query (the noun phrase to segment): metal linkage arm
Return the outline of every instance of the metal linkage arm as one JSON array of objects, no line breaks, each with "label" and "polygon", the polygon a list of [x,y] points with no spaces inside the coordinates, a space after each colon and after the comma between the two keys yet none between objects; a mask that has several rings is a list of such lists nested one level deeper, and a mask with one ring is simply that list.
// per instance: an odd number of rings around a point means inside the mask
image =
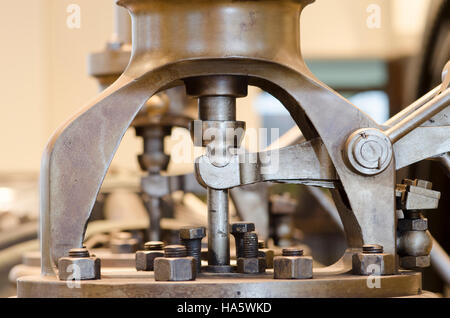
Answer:
[{"label": "metal linkage arm", "polygon": [[312,185],[330,188],[334,188],[334,182],[338,179],[332,162],[321,139],[317,138],[310,141],[280,149],[250,154],[248,153],[233,156],[229,164],[224,167],[217,167],[212,164],[206,155],[197,159],[195,168],[198,181],[205,186],[216,189],[228,189],[240,186],[261,182],[287,182],[291,183]]}]

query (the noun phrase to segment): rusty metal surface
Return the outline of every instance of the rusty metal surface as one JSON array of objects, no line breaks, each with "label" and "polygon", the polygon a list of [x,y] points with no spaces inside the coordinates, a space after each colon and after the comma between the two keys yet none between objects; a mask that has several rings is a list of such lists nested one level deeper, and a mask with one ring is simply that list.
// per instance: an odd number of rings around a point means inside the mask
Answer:
[{"label": "rusty metal surface", "polygon": [[196,281],[184,282],[155,282],[152,272],[143,272],[139,275],[134,272],[103,275],[100,281],[80,281],[81,288],[68,288],[65,282],[60,281],[52,277],[31,276],[19,278],[18,283],[18,297],[134,297],[185,298],[186,296],[200,298],[213,298],[266,297],[271,298],[284,297],[288,298],[303,297],[332,297],[336,298],[349,297],[387,297],[418,296],[422,293],[421,286],[421,273],[404,272],[399,275],[380,277],[380,288],[368,288],[366,277],[347,275],[330,276],[315,275],[314,279],[298,280],[273,280],[273,273],[270,269],[266,274],[253,275],[239,274],[200,274]]},{"label": "rusty metal surface", "polygon": [[[97,193],[116,150],[126,130],[145,102],[158,91],[178,84],[187,77],[221,74],[247,76],[250,84],[261,88],[279,99],[286,107],[308,140],[320,135],[327,150],[349,200],[352,211],[343,221],[351,247],[359,247],[364,243],[375,243],[383,245],[386,252],[395,253],[394,159],[381,174],[368,177],[357,174],[348,168],[342,157],[341,150],[349,135],[361,128],[381,128],[374,121],[316,79],[306,67],[300,54],[299,15],[304,6],[311,1],[284,0],[240,1],[223,0],[217,1],[161,1],[126,0],[118,2],[132,10],[133,26],[133,48],[131,61],[125,73],[110,87],[58,130],[50,140],[44,153],[41,171],[41,226],[42,274],[53,275],[54,263],[72,247],[81,247],[86,224]],[[196,16],[195,30],[191,27],[190,16]],[[305,120],[306,116],[312,124]]]}]

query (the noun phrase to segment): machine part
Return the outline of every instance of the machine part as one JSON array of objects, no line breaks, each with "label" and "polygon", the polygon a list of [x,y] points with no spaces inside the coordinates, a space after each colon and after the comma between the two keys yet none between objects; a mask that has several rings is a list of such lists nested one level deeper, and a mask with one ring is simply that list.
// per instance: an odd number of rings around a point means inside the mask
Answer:
[{"label": "machine part", "polygon": [[58,275],[60,280],[95,280],[100,279],[100,274],[101,262],[99,258],[94,255],[90,255],[88,250],[84,248],[77,248],[69,250],[69,256],[59,259],[58,264]]},{"label": "machine part", "polygon": [[200,276],[193,282],[185,282],[178,284],[155,281],[150,272],[147,277],[138,276],[134,277],[130,271],[126,279],[113,275],[106,277],[102,273],[102,279],[98,281],[80,281],[80,288],[69,289],[65,282],[50,277],[44,280],[38,276],[22,277],[18,279],[18,297],[84,297],[110,297],[129,298],[134,297],[163,298],[186,298],[187,294],[200,298],[275,298],[279,297],[294,298],[339,298],[398,297],[411,296],[420,297],[422,294],[421,273],[407,271],[397,275],[379,277],[382,288],[367,288],[367,277],[344,274],[338,276],[313,274],[320,279],[297,280],[288,280],[274,279],[271,273],[256,275],[227,274],[227,277],[209,277],[210,274]]},{"label": "machine part", "polygon": [[428,230],[428,219],[426,218],[414,218],[416,219],[409,218],[405,218],[403,219],[399,219],[398,222],[398,227],[399,231],[405,232],[406,231],[424,231]]},{"label": "machine part", "polygon": [[230,226],[230,232],[233,236],[235,240],[236,250],[236,258],[240,258],[244,256],[243,251],[244,253],[244,234],[246,233],[255,231],[255,227],[254,223],[244,222],[235,222],[237,223],[232,223]]},{"label": "machine part", "polygon": [[237,269],[239,273],[248,274],[253,274],[264,273],[266,269],[266,259],[263,257],[259,257],[258,252],[258,237],[256,233],[252,232],[246,232],[243,236],[243,250],[242,257],[237,258]]},{"label": "machine part", "polygon": [[188,257],[189,256],[194,257],[196,264],[196,269],[198,274],[201,270],[201,243],[202,239],[206,236],[206,231],[205,227],[185,227],[179,230],[181,231],[179,233],[182,244],[186,247]]},{"label": "machine part", "polygon": [[402,268],[409,269],[421,269],[429,267],[431,264],[431,259],[430,255],[425,255],[423,256],[406,256],[400,257],[400,265]]},{"label": "machine part", "polygon": [[345,146],[345,153],[350,167],[356,170],[355,171],[365,175],[375,175],[385,170],[391,162],[393,155],[392,144],[388,137],[381,131],[377,129],[360,129],[353,133],[348,139]]},{"label": "machine part", "polygon": [[396,196],[399,198],[397,206],[405,211],[412,210],[418,210],[435,209],[438,207],[440,196],[440,192],[432,190],[432,183],[422,180],[413,180],[405,179],[402,184],[396,185]]},{"label": "machine part", "polygon": [[274,279],[309,279],[313,278],[313,262],[312,257],[308,256],[303,256],[303,250],[295,248],[285,248],[282,252],[282,256],[276,256],[274,259]]},{"label": "machine part", "polygon": [[227,189],[259,182],[273,182],[302,184],[333,188],[337,178],[336,172],[324,144],[319,137],[310,141],[280,149],[256,153],[247,153],[231,156],[226,166],[222,167],[213,164],[207,156],[202,156],[196,160],[195,165],[197,178],[201,184],[216,189]]},{"label": "machine part", "polygon": [[265,272],[266,270],[266,259],[263,257],[254,257],[252,258],[238,258],[237,261],[237,271],[238,273],[247,274],[260,274]]},{"label": "machine part", "polygon": [[155,281],[186,281],[195,280],[197,271],[194,257],[187,256],[187,250],[185,246],[179,245],[171,245],[164,248],[164,257],[156,258],[154,261],[154,275]]},{"label": "machine part", "polygon": [[139,243],[138,239],[134,238],[131,233],[127,232],[118,232],[120,233],[116,233],[112,234],[112,237],[110,243],[110,249],[113,254],[135,253],[137,251]]},{"label": "machine part", "polygon": [[[195,122],[191,129],[194,145],[206,146],[208,159],[217,167],[223,167],[228,164],[231,156],[230,149],[239,147],[243,135],[244,123],[236,122],[236,98],[246,96],[248,83],[246,77],[221,75],[218,76],[191,77],[185,80],[187,94],[198,98],[199,117],[202,129],[197,131]],[[208,213],[208,265],[207,270],[217,270],[217,267],[223,266],[227,271],[230,267],[228,205],[229,189],[219,190],[209,187],[207,191]],[[241,138],[236,138],[236,130]],[[207,127],[205,131],[202,127]]]},{"label": "machine part", "polygon": [[263,240],[259,240],[258,243],[258,258],[260,257],[265,258],[266,266],[267,269],[272,269],[273,267],[273,261],[275,253],[273,249],[266,248],[266,245],[264,241]]},{"label": "machine part", "polygon": [[432,247],[433,242],[431,236],[429,232],[425,230],[413,230],[411,231],[406,231],[401,233],[398,238],[398,254],[404,256],[425,256],[430,254]]},{"label": "machine part", "polygon": [[[70,249],[82,245],[84,230],[94,201],[110,163],[124,133],[139,110],[149,98],[163,88],[173,85],[186,78],[215,75],[246,76],[250,84],[263,88],[281,101],[286,107],[308,140],[317,136],[321,137],[343,185],[352,211],[344,225],[347,230],[351,247],[359,247],[368,242],[376,242],[383,245],[386,251],[395,253],[395,203],[393,192],[394,168],[393,164],[374,178],[367,178],[348,170],[341,155],[342,146],[351,133],[362,128],[382,128],[370,118],[317,80],[306,67],[300,53],[299,32],[299,14],[310,1],[230,1],[208,2],[197,0],[187,2],[154,0],[150,2],[123,0],[118,3],[128,7],[132,14],[134,27],[132,60],[124,74],[98,98],[56,132],[50,141],[43,157],[41,177],[41,201],[42,272],[48,275],[53,273],[53,264]],[[206,30],[193,32],[192,25],[186,17],[195,15],[198,20],[197,26],[208,26],[208,30],[214,30],[214,37]],[[149,14],[163,22],[150,27]],[[248,18],[255,10],[259,13],[248,28]],[[329,124],[337,118],[341,118],[339,128]],[[149,34],[164,40],[148,41]],[[230,25],[242,26],[247,30],[243,33],[241,27],[231,29]],[[289,34],[293,36],[280,39],[279,34]],[[357,231],[350,231],[350,225],[356,225]],[[71,167],[71,174],[62,173]],[[163,29],[165,36],[159,37]],[[196,43],[194,51],[191,43]]]},{"label": "machine part", "polygon": [[387,253],[383,253],[383,246],[376,244],[369,245],[364,245],[362,253],[355,253],[352,258],[352,270],[354,275],[361,275],[365,276],[376,275],[392,275],[396,273],[396,259],[395,255]]},{"label": "machine part", "polygon": [[144,251],[137,251],[135,258],[136,266],[136,270],[141,271],[154,271],[154,262],[155,258],[160,257],[164,257],[164,253],[163,249],[164,247],[164,243],[159,241],[152,241],[144,243]]}]

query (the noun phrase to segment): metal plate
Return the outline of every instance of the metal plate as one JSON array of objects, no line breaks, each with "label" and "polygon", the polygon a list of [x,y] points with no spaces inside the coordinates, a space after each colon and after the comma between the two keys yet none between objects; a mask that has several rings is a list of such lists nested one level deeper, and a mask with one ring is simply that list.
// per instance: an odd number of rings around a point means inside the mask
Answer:
[{"label": "metal plate", "polygon": [[18,297],[123,297],[176,298],[241,298],[288,298],[331,297],[335,298],[354,297],[396,297],[420,295],[422,293],[421,286],[421,274],[414,272],[402,272],[398,275],[380,277],[380,288],[368,288],[367,277],[348,275],[325,275],[315,274],[314,279],[302,280],[273,280],[273,274],[270,270],[266,274],[253,276],[240,274],[201,274],[195,281],[183,282],[154,282],[153,272],[137,272],[130,269],[119,270],[102,271],[102,279],[95,281],[80,281],[80,288],[69,288],[65,282],[52,277],[34,276],[22,277],[18,279]]}]

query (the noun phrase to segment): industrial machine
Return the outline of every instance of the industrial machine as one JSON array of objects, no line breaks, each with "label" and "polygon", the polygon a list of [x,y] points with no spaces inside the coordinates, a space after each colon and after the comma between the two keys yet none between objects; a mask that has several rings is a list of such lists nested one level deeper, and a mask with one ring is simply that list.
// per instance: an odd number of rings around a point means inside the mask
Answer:
[{"label": "industrial machine", "polygon": [[[396,180],[395,171],[426,159],[439,160],[450,171],[449,63],[444,67],[441,84],[381,125],[315,78],[303,61],[300,46],[300,13],[312,0],[188,1],[164,0],[120,0],[118,4],[127,8],[133,18],[131,59],[123,74],[108,87],[116,76],[111,72],[94,69],[106,89],[92,102],[54,134],[46,148],[41,170],[40,254],[41,274],[17,278],[17,297],[382,297],[423,296],[420,268],[429,266],[433,239],[427,229],[427,221],[420,211],[437,208],[441,193],[425,180]],[[116,248],[116,256],[94,252],[85,247],[85,231],[98,193],[115,152],[125,132],[131,124],[144,141],[144,153],[139,159],[142,169],[148,173],[142,180],[141,187],[149,213],[150,224],[148,242],[141,242],[130,232],[117,234],[110,243]],[[264,187],[257,186],[267,183],[300,184],[315,188],[326,188],[331,192],[346,236],[348,247],[341,259],[331,266],[319,267],[302,247],[291,246],[279,226],[288,223],[293,203],[286,196],[271,201],[275,245],[267,246],[257,238],[267,239],[269,223],[268,208],[253,209],[257,202],[269,203]],[[278,144],[258,153],[248,153],[240,146],[247,125],[236,116],[236,99],[245,97],[249,85],[259,87],[279,100],[287,109],[302,133],[282,137]],[[162,238],[160,221],[162,215],[170,216],[170,207],[164,211],[164,197],[178,190],[206,193],[207,227],[189,222],[179,226],[179,242]],[[164,153],[163,138],[170,134],[172,126],[189,129],[195,146],[204,148],[204,153],[195,160],[195,180],[188,175],[168,176],[161,173],[167,168],[168,158]],[[174,112],[169,105],[181,93],[198,100],[198,118],[184,114],[186,105]],[[237,210],[245,222],[229,222],[229,200],[230,192]],[[120,59],[123,45],[110,47],[118,52],[110,55]],[[234,237],[235,245],[230,246],[230,235]],[[208,247],[201,248],[204,237]]]}]

